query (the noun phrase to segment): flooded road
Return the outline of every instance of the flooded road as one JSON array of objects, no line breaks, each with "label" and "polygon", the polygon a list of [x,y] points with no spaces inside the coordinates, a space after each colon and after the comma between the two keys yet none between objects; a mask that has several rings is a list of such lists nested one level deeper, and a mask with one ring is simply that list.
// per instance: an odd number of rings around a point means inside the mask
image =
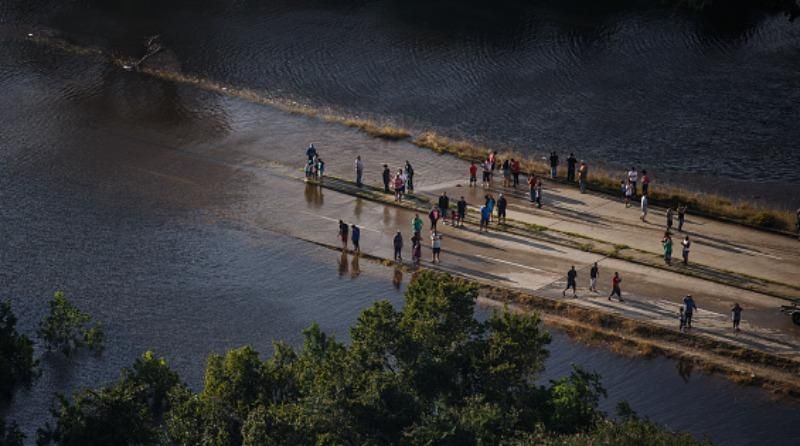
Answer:
[{"label": "flooded road", "polygon": [[[353,198],[325,190],[324,195],[306,194],[303,184],[281,174],[295,164],[308,141],[318,141],[323,154],[341,154],[327,161],[333,166],[352,162],[352,153],[367,153],[381,143],[354,131],[172,83],[137,76],[85,58],[49,51],[32,43],[0,45],[0,109],[6,112],[0,146],[0,297],[10,299],[23,331],[31,336],[54,290],[62,289],[80,307],[107,324],[107,349],[101,357],[81,356],[69,363],[48,356],[42,360],[43,375],[31,391],[20,392],[3,415],[20,423],[29,434],[46,421],[54,392],[64,393],[116,379],[120,368],[129,365],[143,350],[153,350],[167,360],[193,388],[200,387],[206,354],[249,343],[268,356],[273,341],[283,339],[297,346],[302,329],[314,321],[343,340],[360,310],[381,298],[399,305],[406,276],[397,287],[393,270],[321,248],[290,236],[314,219],[319,202],[356,206]],[[800,441],[800,411],[795,403],[771,400],[763,391],[737,387],[721,378],[692,373],[674,361],[628,359],[578,345],[556,333],[545,378],[563,375],[573,362],[601,373],[610,396],[604,407],[611,413],[615,402],[626,398],[639,413],[676,429],[687,430],[721,444],[790,444]],[[448,159],[430,154],[427,164],[419,167],[421,178],[430,178]]]}]

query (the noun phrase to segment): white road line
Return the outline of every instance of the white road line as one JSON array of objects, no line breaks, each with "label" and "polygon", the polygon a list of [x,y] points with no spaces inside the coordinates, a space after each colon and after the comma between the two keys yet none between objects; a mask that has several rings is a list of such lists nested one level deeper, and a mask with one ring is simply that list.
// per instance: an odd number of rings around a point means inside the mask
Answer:
[{"label": "white road line", "polygon": [[539,272],[544,273],[551,274],[547,271],[543,270],[537,268],[508,261],[500,259],[490,257],[477,254],[475,254],[476,257],[497,262],[506,264],[522,268]]},{"label": "white road line", "polygon": [[[313,216],[322,219],[338,223],[340,219],[337,219],[318,214],[316,213],[304,211],[300,211],[301,213]],[[359,229],[366,230],[371,232],[382,233],[383,231],[359,225]]]}]

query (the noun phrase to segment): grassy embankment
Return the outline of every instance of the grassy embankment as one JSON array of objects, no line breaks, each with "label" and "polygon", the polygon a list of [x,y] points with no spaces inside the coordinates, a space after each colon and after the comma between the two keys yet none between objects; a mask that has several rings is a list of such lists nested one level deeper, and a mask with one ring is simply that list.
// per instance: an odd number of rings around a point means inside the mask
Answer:
[{"label": "grassy embankment", "polygon": [[[650,201],[653,205],[668,206],[682,203],[688,205],[690,214],[701,215],[768,230],[786,232],[793,228],[794,218],[791,212],[756,206],[745,202],[732,200],[718,195],[693,191],[665,184],[651,184]],[[438,153],[446,153],[468,161],[478,161],[484,159],[491,149],[486,146],[465,141],[452,139],[430,132],[426,132],[415,137],[412,142],[418,146],[431,149]],[[610,171],[592,166],[590,161],[589,180],[587,184],[588,190],[618,196],[623,173]],[[499,159],[515,158],[521,160],[522,170],[527,173],[532,172],[543,175],[549,172],[549,166],[543,161],[533,160],[522,154],[511,151],[499,151]]]}]

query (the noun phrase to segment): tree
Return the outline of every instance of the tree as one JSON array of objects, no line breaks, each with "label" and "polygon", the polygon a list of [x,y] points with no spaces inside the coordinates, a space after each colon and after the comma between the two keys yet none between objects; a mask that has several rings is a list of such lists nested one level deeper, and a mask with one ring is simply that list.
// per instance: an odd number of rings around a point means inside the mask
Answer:
[{"label": "tree", "polygon": [[48,351],[59,351],[68,357],[79,349],[85,347],[96,352],[102,351],[105,336],[102,324],[98,323],[92,324],[91,316],[81,311],[67,300],[63,292],[59,291],[54,294],[54,298],[49,303],[50,311],[48,316],[40,323],[38,333],[41,339],[45,342],[45,346]]},{"label": "tree", "polygon": [[11,309],[10,303],[0,301],[0,401],[10,399],[17,385],[30,385],[36,374],[35,370],[38,363],[33,357],[33,342],[27,337],[16,332],[16,324],[17,320]]},{"label": "tree", "polygon": [[117,383],[97,390],[86,390],[75,394],[71,401],[59,394],[57,407],[51,410],[57,424],[53,427],[47,425],[37,433],[39,445],[54,444],[65,446],[80,445],[142,445],[157,444],[161,436],[163,420],[161,415],[167,408],[167,394],[180,386],[177,374],[170,370],[163,358],[157,359],[152,352],[146,352],[134,364],[132,368],[123,370],[121,378]]},{"label": "tree", "polygon": [[550,388],[549,411],[549,420],[548,427],[557,432],[570,433],[587,431],[594,427],[596,423],[602,419],[603,415],[598,409],[598,404],[601,397],[606,397],[606,391],[601,385],[599,375],[585,371],[579,367],[573,365],[573,371],[569,376],[553,382]]}]

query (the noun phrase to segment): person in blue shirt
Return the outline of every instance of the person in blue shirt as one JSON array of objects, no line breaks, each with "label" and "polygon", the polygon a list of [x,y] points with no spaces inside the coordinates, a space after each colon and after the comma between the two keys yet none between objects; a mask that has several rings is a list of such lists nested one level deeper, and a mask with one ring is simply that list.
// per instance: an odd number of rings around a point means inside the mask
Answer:
[{"label": "person in blue shirt", "polygon": [[354,224],[352,224],[351,227],[351,240],[353,244],[355,253],[356,252],[360,252],[360,244],[359,246],[360,238],[360,228]]},{"label": "person in blue shirt", "polygon": [[317,154],[316,150],[312,142],[312,144],[310,144],[306,152],[309,162],[313,163],[314,159],[317,155]]},{"label": "person in blue shirt", "polygon": [[485,205],[480,207],[480,215],[481,215],[479,231],[480,232],[484,231],[488,233],[489,220],[491,213],[490,208]]},{"label": "person in blue shirt", "polygon": [[684,311],[686,322],[686,328],[691,330],[692,326],[692,320],[693,312],[698,309],[691,295],[687,295],[683,300],[684,307]]}]

